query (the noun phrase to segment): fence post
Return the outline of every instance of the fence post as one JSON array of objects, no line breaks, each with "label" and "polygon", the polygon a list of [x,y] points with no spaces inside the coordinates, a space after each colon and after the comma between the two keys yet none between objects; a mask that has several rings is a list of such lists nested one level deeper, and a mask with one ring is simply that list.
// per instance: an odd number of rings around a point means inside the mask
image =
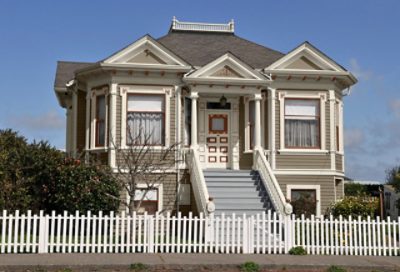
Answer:
[{"label": "fence post", "polygon": [[243,254],[249,254],[249,246],[250,242],[249,240],[250,236],[249,233],[249,229],[250,221],[249,223],[250,218],[246,218],[245,214],[244,216],[243,214],[243,231],[242,236],[243,240],[242,245],[243,249]]},{"label": "fence post", "polygon": [[292,223],[291,216],[289,215],[285,215],[284,234],[285,232],[285,253],[286,255],[293,246],[293,238],[292,238],[294,234],[292,232]]},{"label": "fence post", "polygon": [[154,253],[154,235],[155,237],[154,228],[154,220],[153,216],[146,216],[148,217],[144,217],[148,220],[147,227],[148,225],[148,231],[147,235],[148,239],[148,246],[147,244],[148,249],[147,252],[150,253]]},{"label": "fence post", "polygon": [[48,231],[48,223],[45,216],[44,215],[43,210],[41,210],[39,216],[39,239],[38,237],[39,244],[38,253],[48,253],[47,239]]}]

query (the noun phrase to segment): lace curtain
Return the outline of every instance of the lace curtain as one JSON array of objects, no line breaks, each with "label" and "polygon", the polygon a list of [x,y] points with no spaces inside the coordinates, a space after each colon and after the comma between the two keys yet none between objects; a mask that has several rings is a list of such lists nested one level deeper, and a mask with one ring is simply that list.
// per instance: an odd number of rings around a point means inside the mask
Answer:
[{"label": "lace curtain", "polygon": [[164,128],[163,113],[134,112],[128,112],[127,117],[127,143],[129,144],[144,145],[142,144],[151,145],[164,145]]}]

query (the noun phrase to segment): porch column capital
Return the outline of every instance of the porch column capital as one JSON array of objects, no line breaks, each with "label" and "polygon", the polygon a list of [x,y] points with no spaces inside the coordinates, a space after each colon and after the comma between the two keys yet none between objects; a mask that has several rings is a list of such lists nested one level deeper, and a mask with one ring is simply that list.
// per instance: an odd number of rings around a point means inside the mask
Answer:
[{"label": "porch column capital", "polygon": [[256,101],[261,101],[262,99],[262,94],[261,93],[258,93],[254,94],[253,100]]},{"label": "porch column capital", "polygon": [[190,92],[190,96],[188,96],[192,99],[198,99],[199,97],[198,92],[194,92],[192,91]]}]

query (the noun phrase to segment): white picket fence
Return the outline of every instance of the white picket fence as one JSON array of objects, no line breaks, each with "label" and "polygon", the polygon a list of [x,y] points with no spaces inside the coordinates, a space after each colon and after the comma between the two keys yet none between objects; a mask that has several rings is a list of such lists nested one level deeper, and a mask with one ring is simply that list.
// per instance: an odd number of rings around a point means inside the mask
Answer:
[{"label": "white picket fence", "polygon": [[161,216],[116,214],[112,213],[106,215],[100,212],[96,215],[75,213],[51,214],[46,216],[42,211],[37,215],[29,211],[25,214],[20,214],[17,210],[13,215],[4,210],[0,217],[0,253],[191,253],[239,253],[278,254],[288,253],[291,248],[301,245],[310,254],[349,255],[371,255],[396,256],[400,255],[400,217],[398,221],[374,219],[363,220],[359,218],[335,219],[331,217],[325,218],[284,216],[269,212],[254,216],[234,215],[216,217],[194,217],[190,213],[188,217],[167,215]]}]

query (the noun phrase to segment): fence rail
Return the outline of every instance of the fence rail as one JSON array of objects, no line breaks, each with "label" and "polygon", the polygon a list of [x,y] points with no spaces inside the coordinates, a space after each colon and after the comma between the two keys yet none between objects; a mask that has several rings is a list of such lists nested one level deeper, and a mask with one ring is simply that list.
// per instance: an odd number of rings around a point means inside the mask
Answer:
[{"label": "fence rail", "polygon": [[13,213],[3,211],[0,215],[0,253],[149,253],[243,253],[276,254],[287,253],[292,247],[303,246],[309,254],[400,256],[400,218],[396,221],[366,218],[366,220],[340,217],[336,220],[332,217],[322,218],[310,217],[312,218],[279,215],[270,211],[252,216],[240,215],[224,215],[217,217],[194,216],[170,215],[132,215],[108,213],[86,214],[51,213],[46,215],[42,212],[36,215],[29,211],[25,214],[20,214],[18,210]]}]

